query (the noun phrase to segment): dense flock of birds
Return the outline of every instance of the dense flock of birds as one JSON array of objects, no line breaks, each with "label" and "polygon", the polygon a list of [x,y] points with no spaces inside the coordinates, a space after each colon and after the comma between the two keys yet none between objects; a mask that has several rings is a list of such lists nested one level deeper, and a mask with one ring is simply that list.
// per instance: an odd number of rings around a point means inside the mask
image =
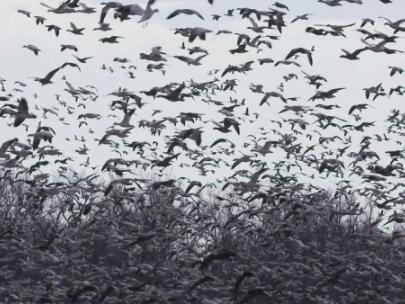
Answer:
[{"label": "dense flock of birds", "polygon": [[[42,15],[20,8],[21,22],[32,22],[35,30],[47,30],[63,53],[72,52],[72,58],[43,75],[27,80],[0,79],[0,116],[4,124],[2,134],[12,134],[13,128],[26,129],[27,138],[8,138],[0,145],[0,166],[4,173],[13,172],[31,186],[32,196],[44,201],[65,187],[62,181],[53,182],[49,170],[57,171],[59,179],[69,175],[71,167],[84,157],[80,166],[93,170],[89,184],[94,176],[107,172],[111,179],[100,191],[99,206],[114,204],[114,189],[123,187],[128,191],[142,191],[147,188],[176,188],[176,195],[190,198],[198,196],[206,189],[232,190],[249,201],[274,202],[283,197],[281,193],[320,190],[315,181],[332,178],[336,181],[336,196],[355,194],[376,202],[383,212],[403,203],[405,169],[403,163],[405,152],[402,143],[405,114],[394,108],[388,117],[370,121],[367,114],[381,100],[404,95],[405,87],[401,85],[390,87],[382,82],[363,89],[365,98],[343,109],[339,102],[333,103],[348,87],[334,87],[325,76],[309,72],[317,66],[317,47],[293,47],[281,58],[272,58],[271,53],[289,26],[311,21],[311,13],[291,17],[288,6],[279,1],[262,10],[246,7],[237,8],[211,15],[210,27],[181,27],[173,29],[173,35],[184,37],[177,54],[170,55],[161,45],[139,53],[131,58],[116,57],[101,66],[103,73],[114,73],[113,81],[119,88],[106,96],[101,94],[102,88],[87,84],[75,85],[73,77],[66,77],[63,72],[82,73],[98,55],[84,56],[80,45],[62,43],[67,35],[74,35],[86,42],[86,32],[100,33],[98,49],[110,44],[117,49],[127,37],[114,33],[122,23],[140,22],[143,31],[148,31],[159,12],[159,1],[149,0],[146,6],[106,2],[93,8],[81,0],[68,0],[55,7],[41,2]],[[394,45],[405,30],[405,19],[394,21],[382,17],[377,19],[368,18],[348,24],[315,24],[303,27],[303,36],[321,41],[325,39],[345,40],[349,30],[360,34],[362,47],[354,50],[342,49],[339,60],[357,61],[363,56],[387,56],[404,53]],[[168,76],[180,64],[203,71],[205,61],[215,54],[197,44],[207,44],[214,36],[235,37],[233,44],[221,56],[233,63],[206,70],[207,81],[187,80],[171,83]],[[135,83],[145,72],[153,73],[165,83],[158,86],[134,90],[120,86],[121,70]],[[175,167],[185,168],[198,174],[196,178],[180,177],[156,182],[138,175],[141,170],[151,170],[160,175]],[[98,23],[92,29],[71,22],[68,29],[48,21],[48,15],[82,16],[84,24],[87,15],[97,14]],[[31,97],[24,96],[24,89],[40,83],[39,91],[58,85],[66,87],[55,96],[54,107],[41,106],[41,95],[36,93]],[[259,70],[269,73],[287,70],[278,88],[267,89],[265,83],[248,83],[250,75]],[[178,8],[167,15],[166,19],[192,18],[192,22],[205,23],[209,17],[194,9]],[[229,29],[213,30],[225,18],[239,18],[239,24],[249,23],[244,32],[234,32]],[[298,81],[313,93],[309,96],[289,96],[287,86]],[[54,145],[59,136],[54,124],[65,126],[72,134],[60,148]],[[318,2],[331,7],[346,5],[364,5],[361,0],[319,0]],[[33,40],[22,46],[36,58],[46,54]],[[399,66],[387,66],[385,73],[395,80],[405,71]],[[165,103],[178,112],[176,116],[167,116],[157,102]],[[396,210],[387,221],[401,223],[405,219]],[[154,108],[149,118],[137,119],[145,108]],[[110,113],[93,111],[88,108],[99,109],[108,101]],[[246,98],[239,95],[246,83],[252,97]],[[66,152],[66,145],[70,146],[80,144],[73,155]],[[376,152],[375,143],[394,148]],[[249,127],[264,118],[265,123],[256,130]],[[94,165],[92,155],[97,155],[97,161],[103,160],[101,166]],[[141,129],[150,134],[143,138],[136,136]],[[252,60],[242,61],[246,53],[255,56]],[[212,0],[205,4],[214,9],[216,3]],[[86,136],[78,136],[79,131],[85,130]],[[382,26],[384,31],[375,30],[376,25]],[[100,121],[104,121],[104,130],[100,130]],[[106,122],[116,119],[111,125],[106,127]],[[96,152],[105,148],[111,153]],[[184,111],[187,105],[195,111]],[[184,187],[173,187],[180,181]],[[89,147],[94,140],[98,147]],[[379,0],[387,4],[392,1]]]},{"label": "dense flock of birds", "polygon": [[[405,90],[401,84],[404,69],[391,63],[403,53],[399,39],[405,30],[405,19],[391,20],[383,17],[337,22],[317,19],[313,11],[298,16],[281,0],[263,8],[241,7],[218,9],[225,1],[203,0],[183,1],[184,5],[200,9],[178,8],[178,1],[149,0],[145,5],[108,2],[97,4],[90,0],[67,0],[56,5],[40,2],[35,9],[18,9],[18,23],[25,22],[49,41],[34,41],[35,35],[24,35],[25,43],[15,39],[3,47],[18,43],[18,50],[32,61],[28,66],[21,57],[13,71],[19,79],[0,78],[0,303],[121,303],[193,303],[197,304],[318,303],[405,303],[405,260],[402,224],[405,218],[400,209],[404,202],[405,184],[401,180],[405,175],[403,145],[405,114],[397,107]],[[362,75],[357,84],[350,81],[362,62],[385,67],[379,75]],[[332,10],[339,6],[368,5],[361,0],[312,0],[313,4]],[[51,65],[49,73],[37,72],[38,61]],[[377,76],[380,82],[358,88]],[[382,8],[393,0],[365,0],[379,2]],[[324,188],[324,182],[334,184],[334,189]],[[351,41],[362,47],[345,47]],[[183,25],[169,29],[166,23]],[[284,40],[291,32],[295,41]],[[244,1],[249,6],[260,1]]]}]

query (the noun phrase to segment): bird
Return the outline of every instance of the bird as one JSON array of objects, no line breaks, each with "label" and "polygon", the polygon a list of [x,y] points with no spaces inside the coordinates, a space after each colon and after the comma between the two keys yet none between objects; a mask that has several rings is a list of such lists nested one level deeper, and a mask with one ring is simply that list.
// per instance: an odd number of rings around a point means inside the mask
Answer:
[{"label": "bird", "polygon": [[37,26],[38,25],[42,24],[43,25],[46,20],[46,18],[41,16],[34,16]]},{"label": "bird", "polygon": [[108,31],[112,30],[112,29],[108,23],[100,23],[98,27],[94,28],[93,27],[93,31]]},{"label": "bird", "polygon": [[313,66],[312,52],[310,50],[300,47],[299,48],[295,48],[290,51],[285,58],[285,60],[287,60],[291,58],[297,54],[301,53],[306,55],[311,66],[312,64]]},{"label": "bird", "polygon": [[34,80],[41,83],[43,85],[51,84],[52,82],[52,80],[51,80],[56,73],[61,69],[61,67],[57,67],[51,71],[44,77],[43,78],[35,77]]},{"label": "bird", "polygon": [[35,114],[29,113],[29,110],[27,100],[24,98],[22,98],[18,100],[18,106],[17,111],[15,114],[14,127],[17,127],[21,125],[25,120],[26,119],[34,119],[38,117]]},{"label": "bird", "polygon": [[54,31],[55,35],[58,37],[60,33],[61,28],[59,26],[51,24],[52,25],[46,25],[46,26],[49,32],[50,31]]},{"label": "bird", "polygon": [[361,53],[368,49],[366,48],[360,48],[351,53],[350,52],[343,49],[341,50],[345,53],[339,57],[344,58],[351,60],[357,60],[360,58],[358,57],[360,53]]},{"label": "bird", "polygon": [[115,10],[114,17],[120,19],[121,21],[128,20],[130,15],[131,16],[144,16],[146,10],[137,4],[134,4],[124,5],[118,2],[108,2],[106,3],[101,3],[105,5],[104,6],[101,12],[100,16],[99,23],[102,24],[104,23],[106,16],[109,10],[113,9]]},{"label": "bird", "polygon": [[206,40],[206,34],[212,32],[211,30],[199,27],[195,27],[193,28],[176,28],[175,30],[175,34],[180,34],[183,36],[188,37],[188,40],[191,44],[197,37],[202,40]]},{"label": "bird", "polygon": [[298,21],[299,20],[308,20],[310,15],[312,14],[302,14],[304,15],[300,15],[294,18],[291,22],[292,23],[294,23]]},{"label": "bird", "polygon": [[155,13],[159,12],[159,10],[157,9],[152,9],[152,5],[157,1],[155,0],[148,0],[146,8],[141,18],[138,22],[139,23],[141,23],[149,20]]},{"label": "bird", "polygon": [[391,77],[395,75],[396,73],[403,74],[404,70],[400,67],[393,66],[389,66],[390,71],[390,75]]},{"label": "bird", "polygon": [[190,15],[195,15],[201,19],[204,20],[204,18],[198,11],[190,9],[177,9],[174,11],[165,18],[167,19],[171,19],[181,14]]},{"label": "bird", "polygon": [[43,85],[47,85],[53,83],[52,80],[51,80],[58,71],[66,67],[66,66],[75,67],[80,71],[81,71],[80,67],[76,64],[71,62],[65,62],[65,63],[49,72],[44,78],[34,77],[34,80],[41,83]]},{"label": "bird", "polygon": [[125,38],[121,36],[112,35],[114,36],[105,37],[98,40],[102,42],[103,43],[119,43],[118,40],[120,38]]},{"label": "bird", "polygon": [[31,17],[31,12],[30,12],[26,10],[18,9],[17,12],[24,15],[29,18]]},{"label": "bird", "polygon": [[73,45],[61,44],[61,52],[62,52],[67,49],[70,50],[77,52],[78,50],[78,48],[77,47]]},{"label": "bird", "polygon": [[386,22],[385,21],[384,25],[388,25],[390,27],[394,30],[394,34],[401,31],[402,32],[404,32],[405,31],[405,27],[400,26],[405,22],[405,19],[400,19],[396,21],[392,21],[389,19],[385,17],[378,17],[385,20]]},{"label": "bird", "polygon": [[186,63],[188,64],[186,65],[192,65],[197,66],[202,64],[201,61],[204,58],[209,54],[205,54],[196,58],[192,58],[184,56],[174,56],[174,58],[178,59]]},{"label": "bird", "polygon": [[41,50],[37,47],[35,45],[29,44],[28,45],[24,45],[23,48],[26,48],[31,51],[36,55],[38,55]]},{"label": "bird", "polygon": [[6,153],[8,149],[13,146],[17,143],[18,143],[19,139],[18,138],[15,138],[8,140],[4,142],[3,143],[0,147],[0,158],[8,160],[10,157],[10,155]]},{"label": "bird", "polygon": [[71,28],[67,30],[67,31],[72,33],[76,35],[83,35],[83,32],[85,28],[83,27],[84,28],[79,28],[72,22],[70,22],[70,26]]},{"label": "bird", "polygon": [[73,55],[80,63],[88,63],[86,62],[94,57],[80,57]]},{"label": "bird", "polygon": [[263,97],[259,105],[261,106],[266,103],[267,103],[268,99],[272,97],[280,98],[284,103],[287,103],[287,99],[280,93],[273,91],[269,92],[266,92]]}]

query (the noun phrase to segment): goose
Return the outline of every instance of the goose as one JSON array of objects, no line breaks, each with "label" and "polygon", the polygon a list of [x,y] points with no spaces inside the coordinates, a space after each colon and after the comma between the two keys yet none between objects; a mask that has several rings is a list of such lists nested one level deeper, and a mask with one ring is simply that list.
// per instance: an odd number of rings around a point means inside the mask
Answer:
[{"label": "goose", "polygon": [[188,51],[190,55],[193,55],[195,53],[203,53],[208,54],[208,51],[207,50],[197,46],[196,46],[192,48],[188,48]]},{"label": "goose", "polygon": [[99,27],[93,28],[93,31],[108,31],[112,30],[112,29],[108,23],[101,23],[100,22]]},{"label": "goose", "polygon": [[99,22],[100,24],[104,23],[107,14],[110,9],[115,9],[114,18],[119,18],[121,21],[129,19],[129,16],[133,15],[144,16],[146,10],[137,4],[124,5],[118,2],[106,2],[102,3],[104,6],[101,12]]},{"label": "goose", "polygon": [[78,48],[77,47],[73,45],[61,44],[61,52],[62,52],[67,49],[67,50],[71,50],[77,52],[78,50]]},{"label": "goose", "polygon": [[18,9],[17,12],[26,16],[29,18],[31,17],[31,12],[30,12],[26,10]]},{"label": "goose", "polygon": [[313,101],[317,100],[315,99],[320,99],[322,100],[334,98],[336,93],[340,91],[346,89],[343,87],[339,88],[332,89],[328,91],[318,91],[308,100]]},{"label": "goose", "polygon": [[83,35],[83,32],[85,28],[83,27],[84,28],[79,28],[72,22],[70,22],[70,26],[71,28],[67,30],[67,31],[72,33],[76,35]]},{"label": "goose", "polygon": [[67,6],[71,8],[75,8],[79,7],[79,1],[81,0],[68,0],[64,2]]},{"label": "goose", "polygon": [[197,66],[201,65],[201,60],[207,56],[209,55],[207,53],[196,58],[192,58],[184,56],[174,56],[174,58],[178,59],[186,63],[188,64],[186,65],[192,65]]},{"label": "goose", "polygon": [[80,63],[88,63],[86,62],[94,57],[80,57],[73,55]]},{"label": "goose", "polygon": [[26,48],[31,51],[36,55],[38,55],[41,50],[42,49],[40,49],[34,45],[30,44],[26,45],[24,45],[23,48]]},{"label": "goose", "polygon": [[266,92],[261,101],[259,105],[261,106],[265,103],[267,103],[267,102],[270,97],[274,97],[279,98],[285,103],[287,103],[287,99],[280,93],[272,91],[273,92]]},{"label": "goose", "polygon": [[119,43],[118,40],[119,38],[123,38],[125,37],[118,36],[112,35],[114,36],[106,37],[100,39],[98,40],[102,42],[103,43]]},{"label": "goose", "polygon": [[147,4],[146,8],[141,18],[138,22],[139,23],[141,23],[149,20],[155,13],[159,12],[159,10],[157,9],[152,9],[152,5],[154,4],[156,0],[149,0]]},{"label": "goose", "polygon": [[396,73],[403,74],[404,71],[405,70],[399,67],[394,66],[390,66],[388,67],[390,70],[390,75],[391,77],[395,75]]},{"label": "goose", "polygon": [[100,4],[102,4],[105,6],[102,8],[100,16],[99,21],[100,24],[104,24],[104,21],[109,10],[112,9],[118,9],[123,7],[123,5],[121,3],[117,2],[104,2]]},{"label": "goose", "polygon": [[177,9],[167,16],[166,19],[171,19],[181,14],[190,15],[195,15],[201,19],[204,20],[204,18],[198,11],[190,9]]},{"label": "goose", "polygon": [[400,19],[394,22],[389,19],[385,17],[378,17],[385,20],[386,22],[383,24],[390,27],[394,30],[394,34],[395,34],[400,31],[402,32],[405,31],[405,27],[400,26],[405,22],[405,19]]},{"label": "goose", "polygon": [[310,64],[311,65],[313,65],[312,52],[311,50],[306,49],[302,47],[298,47],[300,48],[295,48],[290,51],[285,58],[285,60],[287,60],[299,53],[305,54],[307,57]]},{"label": "goose", "polygon": [[10,157],[10,155],[6,153],[9,148],[19,141],[18,138],[14,138],[4,142],[3,143],[0,147],[0,158],[2,158],[8,160]]},{"label": "goose", "polygon": [[50,31],[54,31],[55,34],[58,38],[61,28],[59,26],[51,24],[52,25],[46,25],[46,26],[49,32]]},{"label": "goose", "polygon": [[175,102],[180,101],[184,101],[184,95],[182,94],[181,93],[185,87],[185,83],[181,83],[176,89],[172,90],[168,88],[165,90],[166,95],[161,94],[156,96],[159,97],[164,98],[170,101]]},{"label": "goose", "polygon": [[53,83],[51,80],[57,72],[67,66],[75,67],[79,69],[79,71],[81,70],[79,66],[77,64],[69,62],[67,62],[56,68],[48,73],[44,78],[34,77],[34,81],[40,82],[43,85],[45,85]]},{"label": "goose", "polygon": [[180,34],[185,37],[188,37],[189,42],[192,43],[197,37],[202,40],[206,40],[206,35],[207,33],[211,33],[213,31],[203,28],[199,27],[196,27],[192,28],[179,28],[175,29],[175,34]]},{"label": "goose", "polygon": [[341,58],[345,58],[351,60],[359,60],[360,58],[358,57],[360,53],[361,53],[368,49],[366,48],[362,48],[355,50],[356,51],[350,53],[350,52],[343,49],[341,50],[345,53],[340,56]]},{"label": "goose", "polygon": [[361,28],[367,25],[368,24],[372,24],[370,25],[374,26],[375,22],[373,19],[369,18],[363,18],[361,23],[360,26]]},{"label": "goose", "polygon": [[27,100],[24,98],[22,98],[18,100],[18,106],[17,111],[15,114],[14,128],[19,126],[23,123],[25,119],[34,119],[38,117],[35,114],[29,113],[29,110]]},{"label": "goose", "polygon": [[46,18],[41,16],[34,16],[35,20],[36,20],[36,24],[38,25],[42,24],[43,25],[46,20]]},{"label": "goose", "polygon": [[294,23],[298,21],[299,20],[309,20],[309,16],[312,14],[307,14],[309,13],[301,15],[300,15],[294,18],[291,22],[292,23]]},{"label": "goose", "polygon": [[116,125],[118,125],[124,128],[131,128],[135,127],[131,124],[130,125],[130,120],[134,113],[135,113],[135,109],[127,109],[126,106],[123,110],[124,112],[124,116],[121,122],[120,123],[116,123]]},{"label": "goose", "polygon": [[288,60],[279,60],[281,61],[277,61],[274,66],[277,66],[281,64],[286,65],[294,65],[298,67],[300,67],[302,66],[294,61]]},{"label": "goose", "polygon": [[74,13],[75,11],[75,9],[71,7],[69,7],[69,0],[60,4],[58,7],[54,8],[45,3],[41,2],[39,3],[43,6],[49,9],[48,10],[48,11],[53,13],[58,14]]}]

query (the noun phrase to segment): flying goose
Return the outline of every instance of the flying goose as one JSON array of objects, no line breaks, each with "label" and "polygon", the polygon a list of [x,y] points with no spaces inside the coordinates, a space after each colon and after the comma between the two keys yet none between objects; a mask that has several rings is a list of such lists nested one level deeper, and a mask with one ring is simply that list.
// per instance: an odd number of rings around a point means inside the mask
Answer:
[{"label": "flying goose", "polygon": [[78,50],[78,48],[77,47],[73,45],[61,44],[61,52],[62,52],[67,49],[67,50],[71,50],[77,52]]},{"label": "flying goose", "polygon": [[139,23],[141,23],[149,20],[155,13],[159,12],[159,10],[157,9],[152,9],[152,5],[154,4],[156,0],[149,0],[147,4],[146,8],[141,18],[138,22]]},{"label": "flying goose", "polygon": [[24,45],[23,48],[26,48],[31,51],[36,55],[38,55],[41,50],[37,47],[35,45],[29,44],[28,45]]},{"label": "flying goose", "polygon": [[299,20],[308,20],[310,15],[312,14],[302,14],[304,15],[300,15],[294,18],[291,22],[292,23],[294,23]]},{"label": "flying goose", "polygon": [[188,64],[186,65],[192,65],[196,66],[201,65],[201,63],[200,61],[207,56],[209,55],[207,53],[196,58],[192,58],[184,56],[174,56],[174,58],[178,59],[186,63]]},{"label": "flying goose", "polygon": [[27,100],[24,98],[22,98],[18,100],[18,106],[17,111],[15,114],[14,128],[19,126],[23,123],[25,119],[33,119],[38,117],[35,114],[29,113],[29,110]]},{"label": "flying goose", "polygon": [[8,159],[10,158],[9,154],[6,153],[9,148],[10,147],[14,145],[14,144],[18,142],[18,138],[13,138],[13,139],[6,141],[0,146],[0,158],[7,159]]},{"label": "flying goose", "polygon": [[312,54],[311,50],[306,49],[302,47],[298,47],[300,48],[295,48],[290,51],[285,58],[285,60],[287,60],[299,53],[301,53],[307,55],[308,60],[311,66],[313,63]]},{"label": "flying goose", "polygon": [[186,37],[190,38],[188,39],[190,43],[194,41],[197,37],[202,40],[206,40],[206,35],[207,33],[211,33],[213,31],[203,28],[199,27],[196,27],[192,28],[178,28],[175,30],[175,34],[180,34],[185,37]]},{"label": "flying goose", "polygon": [[118,40],[118,38],[122,38],[124,37],[118,36],[112,35],[114,36],[106,37],[105,37],[98,40],[102,42],[103,43],[119,43]]},{"label": "flying goose", "polygon": [[84,28],[79,28],[72,22],[70,22],[70,26],[71,28],[67,30],[67,31],[72,33],[76,35],[83,35],[83,32],[85,28],[83,27]]},{"label": "flying goose", "polygon": [[178,9],[172,12],[172,13],[168,15],[166,19],[171,19],[179,15],[180,14],[191,15],[195,15],[201,19],[204,20],[204,18],[198,11],[190,9]]},{"label": "flying goose", "polygon": [[48,31],[52,31],[53,30],[56,36],[60,36],[59,35],[61,28],[59,26],[51,24],[52,25],[46,25],[46,26],[48,30]]},{"label": "flying goose", "polygon": [[[118,2],[109,2],[105,3],[102,3],[104,6],[101,12],[99,22],[100,24],[104,23],[107,14],[110,9],[115,9],[114,18],[119,18],[121,21],[129,19],[129,16],[133,16],[135,15],[144,17],[146,13],[151,15],[151,11],[147,13],[147,9],[146,10],[137,4],[134,4],[124,5]],[[150,6],[148,2],[147,8],[150,7],[153,3],[150,4]],[[155,10],[154,9],[152,14],[153,14],[157,11]],[[153,2],[155,1],[150,1]]]},{"label": "flying goose", "polygon": [[37,25],[44,24],[44,23],[46,19],[47,18],[45,18],[41,16],[34,16]]},{"label": "flying goose", "polygon": [[17,12],[26,16],[29,18],[31,17],[31,12],[30,12],[26,10],[19,9],[18,11],[17,9]]}]

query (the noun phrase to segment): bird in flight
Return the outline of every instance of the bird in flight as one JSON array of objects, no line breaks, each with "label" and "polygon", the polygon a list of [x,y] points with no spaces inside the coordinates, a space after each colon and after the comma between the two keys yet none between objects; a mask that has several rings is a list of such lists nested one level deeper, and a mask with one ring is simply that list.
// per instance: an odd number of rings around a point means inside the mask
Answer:
[{"label": "bird in flight", "polygon": [[26,99],[24,98],[22,98],[18,100],[18,106],[17,111],[15,114],[14,128],[15,127],[17,127],[21,125],[25,120],[26,119],[33,119],[38,117],[36,115],[29,112],[28,104]]}]

